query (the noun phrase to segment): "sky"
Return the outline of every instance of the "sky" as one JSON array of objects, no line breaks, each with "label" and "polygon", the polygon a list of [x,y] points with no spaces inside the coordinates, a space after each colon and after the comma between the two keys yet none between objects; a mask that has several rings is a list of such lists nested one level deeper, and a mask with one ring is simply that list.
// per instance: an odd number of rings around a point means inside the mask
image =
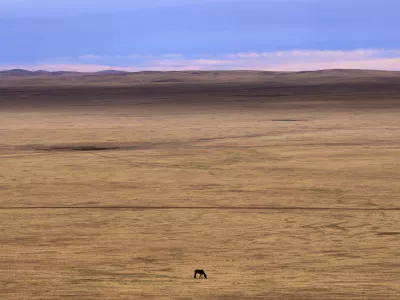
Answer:
[{"label": "sky", "polygon": [[68,70],[88,72],[109,69],[132,71],[151,70],[258,70],[291,71],[344,68],[363,69],[400,70],[400,19],[398,15],[400,8],[400,0],[111,0],[0,0],[0,70],[20,68],[32,70]]}]

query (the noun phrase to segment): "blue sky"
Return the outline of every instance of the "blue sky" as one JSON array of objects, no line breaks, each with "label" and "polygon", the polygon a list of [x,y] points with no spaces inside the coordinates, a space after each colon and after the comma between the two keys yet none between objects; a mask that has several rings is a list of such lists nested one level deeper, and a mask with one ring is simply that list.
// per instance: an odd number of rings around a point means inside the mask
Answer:
[{"label": "blue sky", "polygon": [[400,19],[398,15],[400,8],[400,0],[145,0],[0,0],[0,69],[16,68],[58,70],[95,71],[105,69],[139,70],[238,69],[283,70],[308,70],[332,68],[352,68],[400,70]]}]

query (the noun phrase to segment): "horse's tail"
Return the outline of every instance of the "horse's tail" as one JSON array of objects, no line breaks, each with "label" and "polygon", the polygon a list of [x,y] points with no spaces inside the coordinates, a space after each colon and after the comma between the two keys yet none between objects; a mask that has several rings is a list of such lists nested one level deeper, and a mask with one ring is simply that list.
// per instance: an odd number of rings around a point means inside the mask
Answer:
[{"label": "horse's tail", "polygon": [[194,274],[194,278],[196,278],[196,276],[197,272],[195,270]]}]

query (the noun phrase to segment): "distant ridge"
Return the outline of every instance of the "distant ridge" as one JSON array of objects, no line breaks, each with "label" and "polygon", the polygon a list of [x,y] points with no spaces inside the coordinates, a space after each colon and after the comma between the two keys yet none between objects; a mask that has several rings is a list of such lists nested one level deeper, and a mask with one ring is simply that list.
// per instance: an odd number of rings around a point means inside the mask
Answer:
[{"label": "distant ridge", "polygon": [[0,76],[14,76],[18,77],[19,76],[23,77],[30,76],[54,75],[77,74],[81,74],[80,72],[68,71],[52,71],[54,72],[41,70],[33,71],[22,69],[9,69],[11,70],[6,70],[0,71]]},{"label": "distant ridge", "polygon": [[85,75],[95,74],[100,75],[109,75],[128,74],[129,72],[117,70],[104,70],[96,72],[87,72],[65,71],[49,71],[41,70],[33,71],[22,69],[9,69],[11,70],[6,70],[0,71],[0,75],[7,76],[20,76],[24,77],[29,76],[39,76],[44,75],[48,76],[55,75],[80,75],[78,74]]},{"label": "distant ridge", "polygon": [[88,75],[92,74],[103,75],[134,74],[152,74],[185,73],[189,73],[195,75],[209,74],[213,73],[214,74],[243,73],[277,74],[286,74],[290,73],[305,74],[309,74],[313,73],[316,74],[331,73],[354,74],[359,74],[378,73],[400,73],[400,71],[377,70],[361,69],[329,69],[306,71],[270,71],[248,70],[209,70],[175,71],[160,71],[156,70],[152,71],[139,71],[131,72],[119,70],[110,69],[93,72],[65,71],[61,70],[57,71],[52,71],[38,70],[34,71],[23,69],[10,69],[8,70],[0,70],[0,75],[21,76],[44,75],[50,75],[77,74]]},{"label": "distant ridge", "polygon": [[17,76],[47,75],[75,74],[89,75],[90,74],[106,75],[129,74],[136,74],[141,73],[146,74],[152,74],[185,73],[196,74],[198,75],[212,73],[218,73],[222,74],[233,73],[255,73],[266,74],[301,73],[333,73],[331,72],[338,73],[348,74],[363,73],[377,73],[375,72],[384,73],[400,73],[400,71],[377,70],[361,69],[329,69],[306,71],[270,71],[248,70],[206,70],[172,71],[160,71],[156,70],[152,71],[139,71],[131,72],[119,70],[110,69],[93,72],[65,71],[61,70],[57,71],[52,71],[38,70],[34,71],[23,69],[11,69],[7,70],[0,70],[0,74],[4,75]]},{"label": "distant ridge", "polygon": [[39,70],[35,71],[20,69],[12,69],[8,70],[0,71],[0,87],[33,86],[127,86],[147,84],[157,84],[161,85],[191,83],[217,84],[228,83],[236,84],[247,83],[280,84],[325,84],[372,83],[391,83],[400,84],[400,71],[369,70],[351,69],[333,69],[310,71],[267,71],[245,70],[216,70],[202,71],[198,70],[180,71],[151,71],[129,72],[111,69],[94,72],[50,71]]},{"label": "distant ridge", "polygon": [[103,71],[94,72],[94,74],[103,75],[116,75],[123,74],[127,74],[130,72],[118,70],[101,70]]}]

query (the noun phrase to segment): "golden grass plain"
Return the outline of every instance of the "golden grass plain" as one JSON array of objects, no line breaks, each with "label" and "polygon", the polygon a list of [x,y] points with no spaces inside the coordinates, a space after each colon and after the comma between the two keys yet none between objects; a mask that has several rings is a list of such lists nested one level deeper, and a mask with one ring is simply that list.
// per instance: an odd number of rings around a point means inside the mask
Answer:
[{"label": "golden grass plain", "polygon": [[[400,299],[400,205],[400,105],[397,85],[355,87],[346,85],[308,88],[296,86],[277,88],[244,84],[240,87],[213,85],[189,87],[154,85],[143,91],[135,87],[92,91],[50,89],[28,90],[2,90],[3,102],[0,98],[0,215],[0,299],[199,299]],[[193,270],[202,267],[207,273],[208,280],[193,279]]]}]

